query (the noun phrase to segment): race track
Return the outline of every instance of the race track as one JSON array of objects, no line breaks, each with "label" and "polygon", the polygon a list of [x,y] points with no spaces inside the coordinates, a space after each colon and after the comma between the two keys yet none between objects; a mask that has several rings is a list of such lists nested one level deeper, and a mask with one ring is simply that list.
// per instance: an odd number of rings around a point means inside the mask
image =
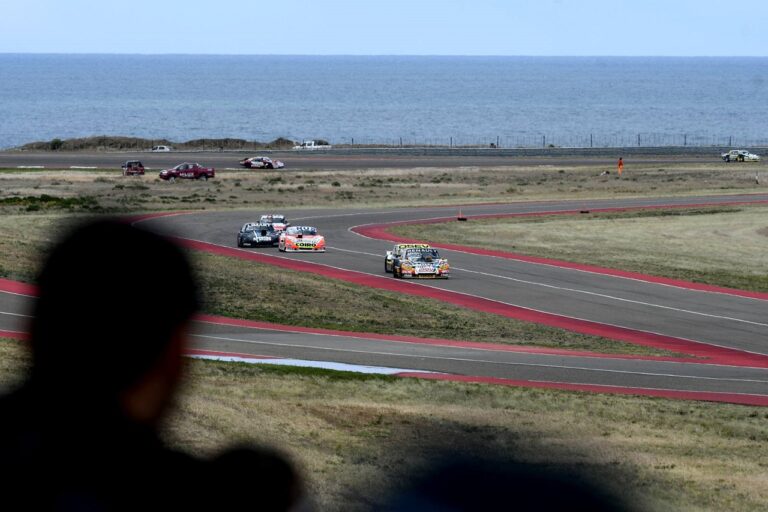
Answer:
[{"label": "race track", "polygon": [[[142,225],[177,238],[189,247],[352,281],[361,285],[400,291],[494,313],[671,350],[692,356],[677,359],[580,353],[442,340],[426,340],[295,328],[209,317],[196,322],[194,348],[231,353],[400,368],[403,375],[507,384],[720,401],[768,406],[768,294],[751,294],[675,282],[587,267],[534,259],[454,247],[441,250],[451,260],[453,278],[443,281],[397,281],[383,271],[383,254],[394,242],[377,238],[386,234],[378,224],[455,218],[457,207],[364,210],[285,210],[290,222],[317,226],[330,244],[326,254],[283,254],[274,249],[236,249],[235,234],[242,224],[257,217],[262,211],[199,212],[138,220]],[[529,203],[464,206],[461,213],[468,216],[532,214],[600,209],[768,202],[768,195],[737,196]],[[0,297],[0,331],[23,331],[30,298],[6,286]]]}]

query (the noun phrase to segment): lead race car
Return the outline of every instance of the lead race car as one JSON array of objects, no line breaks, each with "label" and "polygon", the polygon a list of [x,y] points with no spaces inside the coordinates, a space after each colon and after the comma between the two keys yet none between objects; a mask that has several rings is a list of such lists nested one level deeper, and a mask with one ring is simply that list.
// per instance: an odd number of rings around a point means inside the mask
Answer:
[{"label": "lead race car", "polygon": [[263,224],[270,224],[278,231],[284,231],[290,224],[284,215],[280,214],[266,214],[261,216],[259,222]]},{"label": "lead race car", "polygon": [[441,258],[437,249],[429,247],[417,247],[404,249],[400,256],[394,258],[392,264],[392,270],[394,278],[442,278],[447,279],[450,274],[450,267],[447,259]]},{"label": "lead race car", "polygon": [[418,248],[423,249],[430,248],[430,244],[400,243],[399,244],[395,244],[392,250],[386,252],[384,264],[385,272],[389,273],[393,273],[393,263],[394,259],[398,258],[403,254],[405,250]]},{"label": "lead race car", "polygon": [[279,232],[275,230],[272,224],[252,223],[246,223],[241,228],[237,236],[237,247],[273,246],[277,245],[279,240]]},{"label": "lead race car", "polygon": [[305,226],[290,226],[285,231],[280,234],[278,246],[279,250],[283,252],[289,251],[296,252],[325,252],[326,248],[325,236],[319,235],[315,227]]}]

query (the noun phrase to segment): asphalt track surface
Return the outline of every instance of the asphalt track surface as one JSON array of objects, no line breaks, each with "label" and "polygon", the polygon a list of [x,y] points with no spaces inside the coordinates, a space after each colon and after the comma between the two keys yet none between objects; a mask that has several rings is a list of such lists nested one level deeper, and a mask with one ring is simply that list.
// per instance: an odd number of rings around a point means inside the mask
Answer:
[{"label": "asphalt track surface", "polygon": [[[620,340],[670,349],[691,357],[669,358],[609,355],[462,342],[327,331],[203,316],[196,324],[193,340],[195,350],[260,357],[277,357],[412,369],[400,375],[513,385],[707,400],[768,406],[768,295],[715,288],[591,267],[472,248],[449,247],[441,251],[450,259],[453,272],[451,280],[400,281],[383,272],[383,254],[392,244],[383,226],[390,223],[453,221],[457,207],[339,210],[310,209],[285,211],[292,223],[317,226],[329,243],[325,254],[282,254],[273,248],[237,249],[234,235],[243,223],[258,217],[263,211],[201,212],[137,220],[145,226],[173,237],[191,248],[351,281],[361,285],[423,296],[452,304]],[[554,213],[577,213],[586,210],[768,202],[768,195],[736,196],[495,204],[461,207],[466,217]],[[23,332],[32,292],[7,282],[0,289],[0,331]]]},{"label": "asphalt track surface", "polygon": [[154,171],[172,167],[183,162],[198,162],[202,165],[213,167],[217,170],[240,169],[238,162],[244,158],[261,154],[286,162],[286,171],[347,170],[390,168],[409,169],[422,167],[439,168],[454,168],[480,166],[489,167],[553,165],[572,166],[614,166],[618,156],[623,155],[627,163],[661,164],[678,163],[719,163],[719,150],[710,148],[691,148],[686,153],[680,148],[667,148],[649,149],[635,154],[625,149],[560,149],[554,150],[501,150],[495,151],[473,150],[412,150],[348,151],[341,150],[296,152],[284,151],[228,151],[174,152],[164,153],[142,152],[98,152],[94,151],[58,152],[0,151],[0,168],[35,167],[56,169],[79,168],[120,169],[120,165],[127,160],[140,159],[149,170]]}]

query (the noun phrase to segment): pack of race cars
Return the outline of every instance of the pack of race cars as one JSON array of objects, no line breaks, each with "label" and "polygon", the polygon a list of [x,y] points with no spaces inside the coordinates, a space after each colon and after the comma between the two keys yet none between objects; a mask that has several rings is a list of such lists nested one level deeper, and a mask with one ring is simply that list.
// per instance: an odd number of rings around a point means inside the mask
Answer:
[{"label": "pack of race cars", "polygon": [[[318,232],[317,228],[310,226],[292,226],[283,214],[266,214],[261,216],[257,222],[248,222],[243,225],[237,235],[237,247],[277,246],[280,252],[326,252],[326,238]],[[438,250],[428,244],[418,243],[398,243],[390,250],[386,251],[384,263],[385,273],[391,273],[396,278],[437,278],[448,279],[451,272],[448,260],[440,255]]]},{"label": "pack of race cars", "polygon": [[237,235],[237,247],[277,246],[281,252],[326,252],[325,236],[320,235],[315,227],[309,226],[291,226],[283,214],[266,214],[261,216],[257,222],[248,222],[243,225]]}]

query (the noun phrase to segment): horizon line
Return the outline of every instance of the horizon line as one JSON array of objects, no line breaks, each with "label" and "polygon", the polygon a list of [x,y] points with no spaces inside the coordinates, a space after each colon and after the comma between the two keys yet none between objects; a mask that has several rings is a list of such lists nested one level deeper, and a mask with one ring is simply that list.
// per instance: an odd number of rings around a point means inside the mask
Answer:
[{"label": "horizon line", "polygon": [[0,51],[0,55],[44,55],[73,56],[77,55],[86,56],[155,56],[216,57],[444,57],[453,58],[457,57],[466,58],[671,58],[767,58],[768,55],[646,55],[636,54],[628,55],[606,54],[581,55],[563,54],[461,54],[425,54],[383,53],[359,54],[330,53],[324,54],[276,53],[196,53],[174,52],[73,52],[40,51],[25,52]]}]

